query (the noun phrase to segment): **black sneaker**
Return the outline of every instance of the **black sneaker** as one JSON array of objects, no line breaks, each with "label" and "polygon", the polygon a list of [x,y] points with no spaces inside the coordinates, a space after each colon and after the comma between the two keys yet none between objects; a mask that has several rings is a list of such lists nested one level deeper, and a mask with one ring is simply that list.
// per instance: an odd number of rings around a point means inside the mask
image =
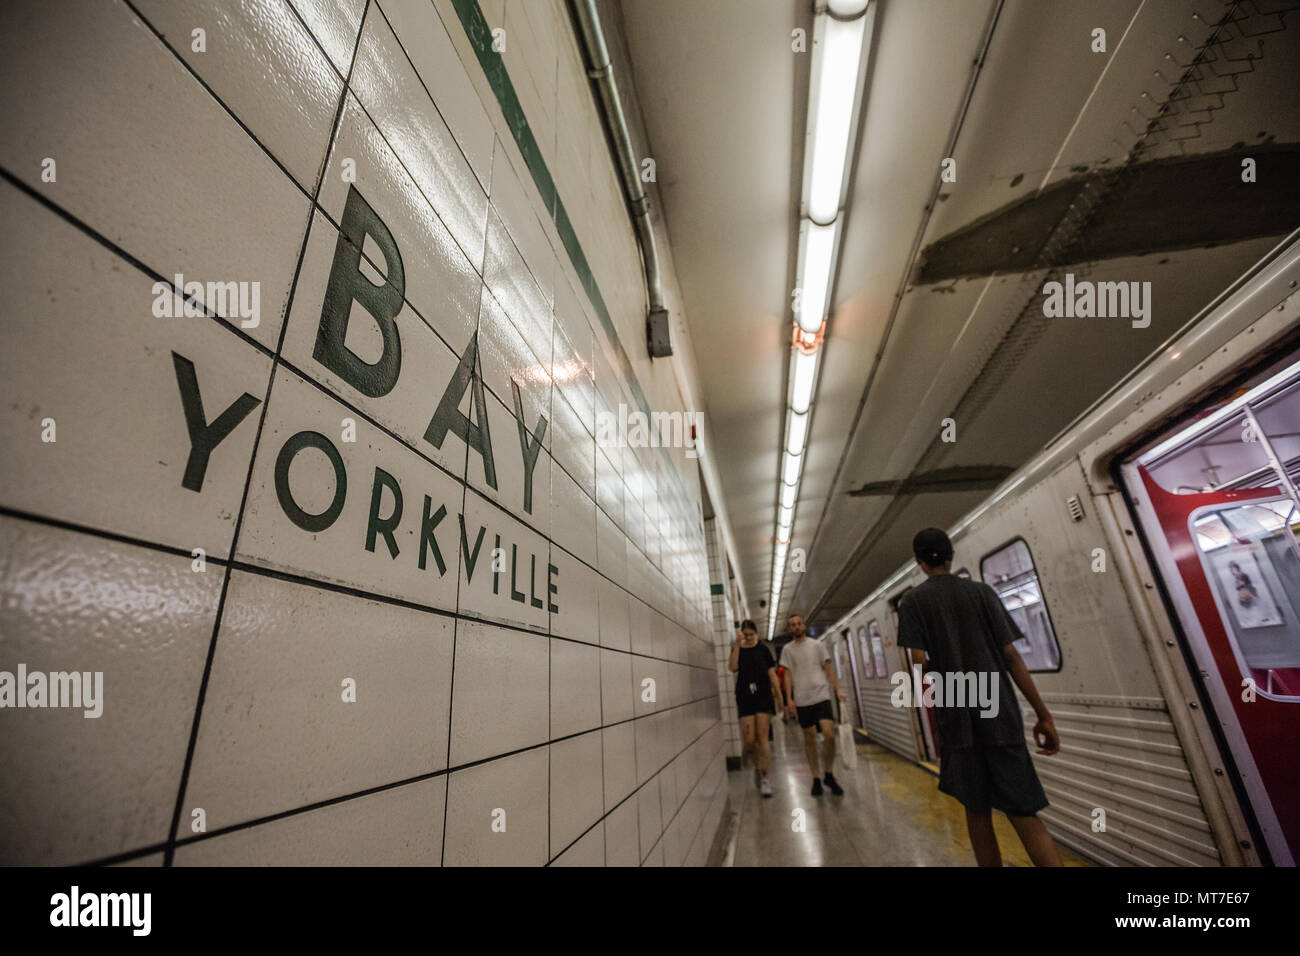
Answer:
[{"label": "black sneaker", "polygon": [[823,794],[822,780],[814,778],[812,786],[811,795],[815,797],[820,796]]},{"label": "black sneaker", "polygon": [[[827,772],[824,777],[825,784],[831,791],[834,796],[841,796],[845,793],[842,788],[835,779],[832,773]],[[819,788],[814,792],[819,792]]]}]

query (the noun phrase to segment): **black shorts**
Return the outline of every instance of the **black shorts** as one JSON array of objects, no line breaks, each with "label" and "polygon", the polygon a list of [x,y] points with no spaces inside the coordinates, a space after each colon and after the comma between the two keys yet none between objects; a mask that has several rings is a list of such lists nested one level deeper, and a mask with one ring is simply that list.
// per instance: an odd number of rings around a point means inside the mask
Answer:
[{"label": "black shorts", "polygon": [[771,714],[775,711],[775,704],[770,686],[764,684],[759,692],[752,694],[748,692],[748,688],[737,688],[735,695],[737,706],[738,717],[752,716],[760,713]]},{"label": "black shorts", "polygon": [[806,729],[816,727],[820,720],[836,721],[830,700],[824,700],[806,707],[796,706],[800,727]]},{"label": "black shorts", "polygon": [[983,813],[995,808],[1011,816],[1032,816],[1049,805],[1026,746],[1018,745],[943,749],[940,760],[939,790],[957,799],[969,810]]}]

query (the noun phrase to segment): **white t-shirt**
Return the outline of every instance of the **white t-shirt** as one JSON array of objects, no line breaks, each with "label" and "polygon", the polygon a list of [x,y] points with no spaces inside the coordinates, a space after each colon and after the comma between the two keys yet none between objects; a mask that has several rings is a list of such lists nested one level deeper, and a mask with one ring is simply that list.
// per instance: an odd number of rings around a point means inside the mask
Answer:
[{"label": "white t-shirt", "polygon": [[823,665],[831,658],[826,648],[820,641],[805,637],[802,641],[792,640],[782,648],[780,662],[791,674],[794,699],[797,706],[806,707],[832,698],[832,690]]}]

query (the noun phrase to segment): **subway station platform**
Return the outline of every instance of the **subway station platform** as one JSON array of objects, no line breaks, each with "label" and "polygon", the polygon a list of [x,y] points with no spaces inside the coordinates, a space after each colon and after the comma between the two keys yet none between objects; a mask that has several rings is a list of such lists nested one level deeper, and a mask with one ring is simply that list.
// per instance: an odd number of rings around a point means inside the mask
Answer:
[{"label": "subway station platform", "polygon": [[[149,866],[186,871],[223,867],[972,866],[964,811],[927,769],[962,727],[937,718],[930,703],[1007,716],[1014,705],[1061,737],[1034,765],[1051,805],[1042,822],[1095,886],[1111,867],[1292,867],[1300,853],[1300,193],[1300,0],[1095,0],[3,0],[0,4],[0,286],[0,867]],[[843,795],[813,798],[798,726],[776,722],[772,798],[763,800],[741,755],[738,692],[759,695],[777,666],[795,702],[844,696],[835,718],[865,734]],[[995,818],[1005,864],[1030,864],[1007,819]],[[929,701],[913,668],[920,649],[946,693]]]},{"label": "subway station platform", "polygon": [[[838,765],[833,772],[845,791],[844,796],[810,796],[811,780],[797,723],[776,721],[773,728],[772,798],[764,799],[755,785],[752,764],[728,774],[731,813],[724,822],[726,832],[712,861],[723,866],[974,866],[962,805],[937,790],[937,777],[875,743],[859,741],[857,768],[849,772]],[[1032,865],[1007,818],[995,813],[995,827],[1005,866]],[[1063,846],[1059,848],[1066,866],[1091,866],[1088,861]],[[795,833],[792,824],[796,808],[805,810],[806,831]]]}]

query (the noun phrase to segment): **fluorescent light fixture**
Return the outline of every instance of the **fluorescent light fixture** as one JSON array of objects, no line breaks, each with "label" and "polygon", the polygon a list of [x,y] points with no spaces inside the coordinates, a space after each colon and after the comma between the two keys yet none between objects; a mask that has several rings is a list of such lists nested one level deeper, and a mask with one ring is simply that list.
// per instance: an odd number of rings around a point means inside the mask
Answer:
[{"label": "fluorescent light fixture", "polygon": [[800,413],[791,412],[789,419],[789,435],[785,449],[793,455],[802,455],[808,427],[808,412]]},{"label": "fluorescent light fixture", "polygon": [[836,224],[820,225],[814,222],[808,222],[802,236],[803,246],[801,258],[802,266],[802,276],[798,316],[799,327],[806,332],[815,334],[821,326],[828,309],[827,297],[831,282],[831,274],[834,264],[833,256],[836,228]]},{"label": "fluorescent light fixture", "polygon": [[797,498],[798,492],[798,485],[782,484],[780,494],[780,505],[783,507],[793,507]]},{"label": "fluorescent light fixture", "polygon": [[785,453],[782,469],[782,481],[787,485],[796,485],[799,480],[802,462],[802,456],[796,456],[792,455]]},{"label": "fluorescent light fixture", "polygon": [[777,538],[789,538],[792,525],[792,515],[790,515],[785,522],[778,520],[777,529]]},{"label": "fluorescent light fixture", "polygon": [[829,0],[828,8],[835,16],[847,19],[855,17],[864,12],[869,0]]},{"label": "fluorescent light fixture", "polygon": [[779,510],[778,517],[778,527],[786,527],[792,525],[793,517],[793,507],[783,507]]},{"label": "fluorescent light fixture", "polygon": [[816,380],[815,373],[818,360],[818,351],[811,354],[796,350],[792,353],[791,384],[790,406],[797,415],[808,412]]},{"label": "fluorescent light fixture", "polygon": [[847,21],[826,17],[817,80],[817,105],[812,129],[811,172],[808,213],[815,221],[828,222],[836,217],[844,183],[849,141],[852,130],[866,19],[862,17]]}]

